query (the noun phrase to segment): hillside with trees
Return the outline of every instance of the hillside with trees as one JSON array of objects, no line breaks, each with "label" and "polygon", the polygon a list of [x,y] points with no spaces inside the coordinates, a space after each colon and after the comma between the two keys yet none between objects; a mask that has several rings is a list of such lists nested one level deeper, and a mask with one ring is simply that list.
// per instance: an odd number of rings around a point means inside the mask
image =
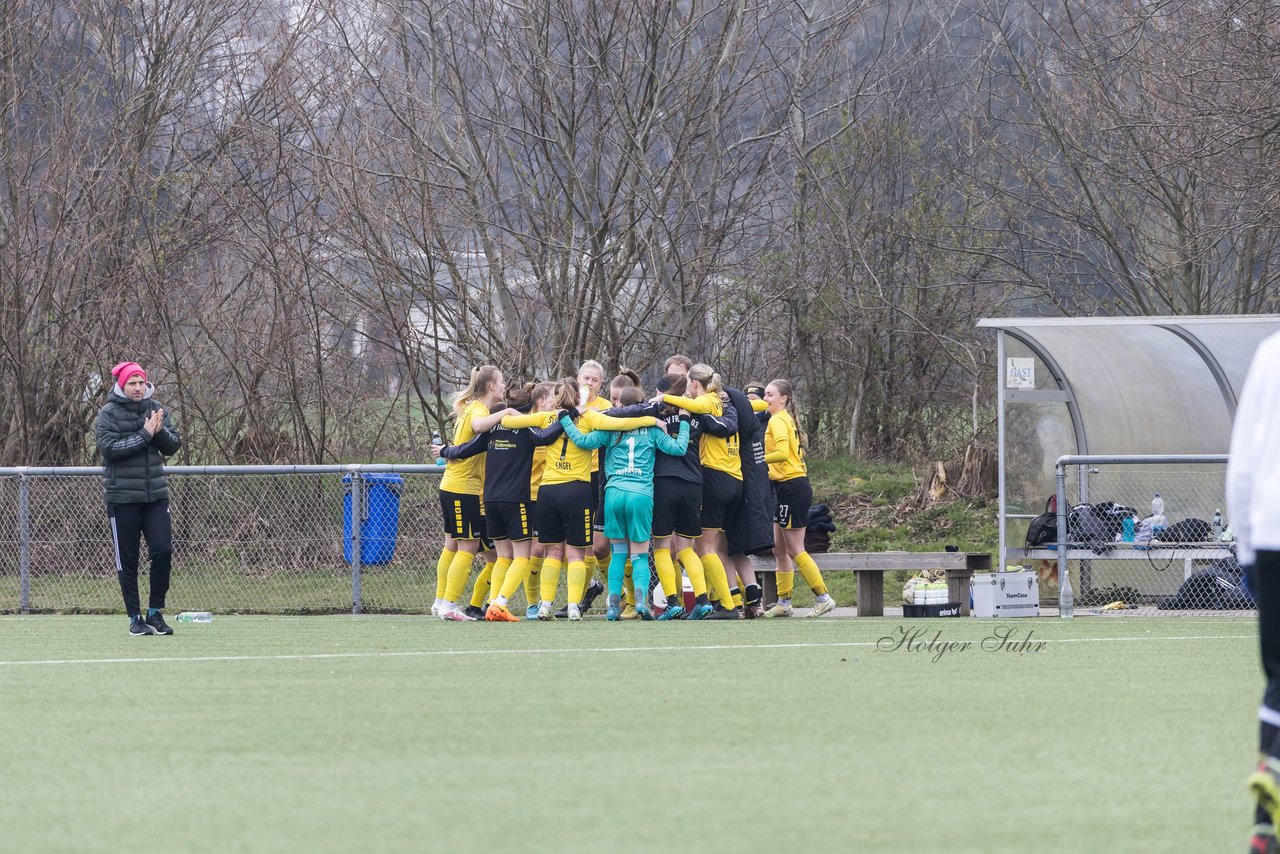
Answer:
[{"label": "hillside with trees", "polygon": [[1280,11],[1263,0],[1074,3],[1066,0],[763,0],[753,3],[454,0],[450,3],[241,0],[158,0],[145,4],[0,0],[0,344],[8,393],[0,398],[0,465],[92,463],[88,433],[112,363],[128,356],[148,365],[187,435],[178,463],[323,462],[423,458],[423,427],[447,418],[447,397],[474,364],[498,363],[511,379],[559,377],[587,356],[655,378],[665,356],[678,350],[715,365],[732,384],[787,375],[796,384],[813,452],[892,460],[952,460],[993,443],[994,345],[975,320],[1009,314],[1134,315],[1260,313],[1277,311],[1280,106]]}]

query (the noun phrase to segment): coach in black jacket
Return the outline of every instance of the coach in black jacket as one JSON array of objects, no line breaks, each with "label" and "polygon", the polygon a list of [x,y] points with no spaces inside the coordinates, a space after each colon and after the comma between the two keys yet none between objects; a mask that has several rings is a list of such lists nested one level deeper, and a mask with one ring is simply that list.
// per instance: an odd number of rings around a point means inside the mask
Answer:
[{"label": "coach in black jacket", "polygon": [[[104,497],[111,526],[119,584],[131,622],[129,632],[135,636],[174,633],[164,620],[162,613],[170,582],[172,547],[172,534],[163,458],[177,452],[182,441],[164,408],[153,398],[154,386],[147,381],[145,372],[136,362],[122,362],[111,369],[116,382],[95,421],[95,441],[104,466]],[[146,535],[150,561],[149,605],[145,618],[141,611],[137,578],[141,536]]]}]

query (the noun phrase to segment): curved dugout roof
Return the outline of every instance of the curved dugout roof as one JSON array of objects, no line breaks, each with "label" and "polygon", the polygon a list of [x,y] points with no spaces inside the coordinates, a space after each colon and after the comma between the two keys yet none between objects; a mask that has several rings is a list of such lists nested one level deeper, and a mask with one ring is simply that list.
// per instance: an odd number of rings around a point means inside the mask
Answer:
[{"label": "curved dugout roof", "polygon": [[1255,349],[1267,336],[1280,331],[1280,315],[1096,318],[981,318],[978,327],[998,329],[1030,351],[1038,360],[1035,392],[1004,392],[1007,402],[1049,400],[1044,391],[1065,393],[1079,454],[1186,454],[1227,452],[1237,399]]}]

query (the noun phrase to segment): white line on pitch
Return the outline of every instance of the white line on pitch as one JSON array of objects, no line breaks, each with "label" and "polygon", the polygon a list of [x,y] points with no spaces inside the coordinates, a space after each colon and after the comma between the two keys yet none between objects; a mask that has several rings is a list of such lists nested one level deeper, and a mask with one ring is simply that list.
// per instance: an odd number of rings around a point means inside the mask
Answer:
[{"label": "white line on pitch", "polygon": [[[498,655],[612,653],[659,651],[680,651],[684,652],[777,649],[807,649],[876,647],[878,640],[856,642],[642,646],[597,648],[503,648],[499,649],[310,653],[264,655],[180,656],[94,659],[0,660],[0,667],[44,665],[112,664],[259,661],[290,661],[373,658]],[[1254,635],[1227,635],[1223,636],[1171,636],[1096,638],[1040,639],[1047,644],[1172,641],[1255,640]],[[947,641],[966,639],[946,638]],[[967,639],[976,642],[982,639]]]}]

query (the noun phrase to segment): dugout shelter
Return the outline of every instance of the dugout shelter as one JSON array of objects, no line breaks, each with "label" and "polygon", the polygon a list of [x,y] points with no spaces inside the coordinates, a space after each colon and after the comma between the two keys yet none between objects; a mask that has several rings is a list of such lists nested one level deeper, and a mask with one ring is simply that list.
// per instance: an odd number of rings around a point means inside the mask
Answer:
[{"label": "dugout shelter", "polygon": [[[1046,498],[1055,492],[1055,464],[1063,455],[1156,456],[1227,454],[1239,393],[1257,345],[1280,328],[1280,315],[1206,316],[1057,318],[984,318],[976,325],[996,331],[1000,567],[1026,555],[1022,549],[1028,521],[1045,510]],[[1224,502],[1221,485],[1223,466],[1201,483],[1196,477],[1155,465],[1145,472],[1126,467],[1105,487],[1108,472],[1082,465],[1076,473],[1071,501],[1094,501],[1111,497],[1146,514],[1154,491],[1164,488],[1171,502],[1170,515],[1210,517]]]}]

